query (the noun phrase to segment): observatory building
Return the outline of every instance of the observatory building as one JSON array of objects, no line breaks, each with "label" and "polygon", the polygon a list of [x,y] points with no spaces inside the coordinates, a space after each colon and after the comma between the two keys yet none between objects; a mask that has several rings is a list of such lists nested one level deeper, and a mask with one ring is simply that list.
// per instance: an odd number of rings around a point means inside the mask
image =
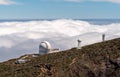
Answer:
[{"label": "observatory building", "polygon": [[44,54],[50,52],[50,51],[52,48],[49,42],[45,41],[44,41],[40,43],[39,48],[39,54]]},{"label": "observatory building", "polygon": [[51,45],[48,41],[44,41],[40,43],[39,48],[39,54],[44,54],[49,53],[58,52],[60,50],[58,49],[53,49]]},{"label": "observatory building", "polygon": [[19,64],[26,63],[26,62],[31,60],[30,59],[29,57],[33,56],[31,57],[37,57],[44,54],[50,53],[59,52],[59,49],[53,49],[50,43],[46,41],[44,41],[40,43],[39,48],[39,54],[26,55],[15,61],[15,64]]}]

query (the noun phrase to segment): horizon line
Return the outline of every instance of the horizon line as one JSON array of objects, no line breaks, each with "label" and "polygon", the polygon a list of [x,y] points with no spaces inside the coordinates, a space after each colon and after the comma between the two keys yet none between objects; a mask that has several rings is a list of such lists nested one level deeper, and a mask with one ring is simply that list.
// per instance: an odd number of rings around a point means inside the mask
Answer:
[{"label": "horizon line", "polygon": [[16,19],[18,18],[12,18],[10,19],[0,19],[0,21],[9,20],[7,21],[12,20],[19,20],[17,21],[22,20],[56,20],[63,19],[67,19],[71,20],[69,19],[74,20],[120,20],[120,18],[44,18],[46,19],[40,18],[42,19],[38,18],[32,18],[34,19],[30,18],[22,18],[24,19],[20,18]]}]

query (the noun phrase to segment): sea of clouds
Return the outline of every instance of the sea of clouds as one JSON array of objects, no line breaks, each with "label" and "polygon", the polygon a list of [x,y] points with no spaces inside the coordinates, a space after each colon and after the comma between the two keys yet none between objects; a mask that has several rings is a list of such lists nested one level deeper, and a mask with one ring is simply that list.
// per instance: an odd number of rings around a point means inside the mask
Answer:
[{"label": "sea of clouds", "polygon": [[90,24],[90,23],[86,21],[67,19],[60,19],[56,20],[50,20],[52,21],[46,20],[31,21],[27,21],[21,22],[23,21],[4,22],[0,22],[0,61],[4,61],[9,59],[12,58],[18,57],[22,55],[27,54],[38,53],[38,49],[40,42],[45,41],[49,41],[51,44],[53,48],[59,48],[60,50],[64,50],[72,48],[77,46],[77,41],[79,38],[82,42],[81,44],[82,46],[91,44],[102,41],[102,34],[105,33],[106,35],[106,40],[108,40],[120,37],[120,23],[116,23],[105,25],[98,25]]}]

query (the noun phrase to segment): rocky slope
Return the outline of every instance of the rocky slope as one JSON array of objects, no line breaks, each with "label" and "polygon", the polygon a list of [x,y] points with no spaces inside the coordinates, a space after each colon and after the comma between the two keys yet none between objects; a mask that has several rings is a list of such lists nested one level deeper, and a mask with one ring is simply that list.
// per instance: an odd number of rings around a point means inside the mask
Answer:
[{"label": "rocky slope", "polygon": [[28,56],[29,60],[25,63],[19,64],[15,64],[15,61],[18,59],[14,59],[1,63],[0,64],[0,77],[120,77],[120,38],[119,38],[117,39],[116,39],[100,43],[95,43],[97,44],[90,45],[83,47],[80,49],[72,48],[72,49],[61,52],[48,54],[42,55],[38,57],[31,57],[30,55]]}]

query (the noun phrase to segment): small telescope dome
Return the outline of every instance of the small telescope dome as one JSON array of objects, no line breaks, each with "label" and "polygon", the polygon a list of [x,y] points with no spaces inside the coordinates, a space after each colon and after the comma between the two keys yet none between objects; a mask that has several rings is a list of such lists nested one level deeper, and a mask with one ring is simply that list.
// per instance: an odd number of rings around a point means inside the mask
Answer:
[{"label": "small telescope dome", "polygon": [[40,43],[40,47],[44,48],[45,49],[52,49],[52,48],[49,42],[45,41],[44,41]]}]

